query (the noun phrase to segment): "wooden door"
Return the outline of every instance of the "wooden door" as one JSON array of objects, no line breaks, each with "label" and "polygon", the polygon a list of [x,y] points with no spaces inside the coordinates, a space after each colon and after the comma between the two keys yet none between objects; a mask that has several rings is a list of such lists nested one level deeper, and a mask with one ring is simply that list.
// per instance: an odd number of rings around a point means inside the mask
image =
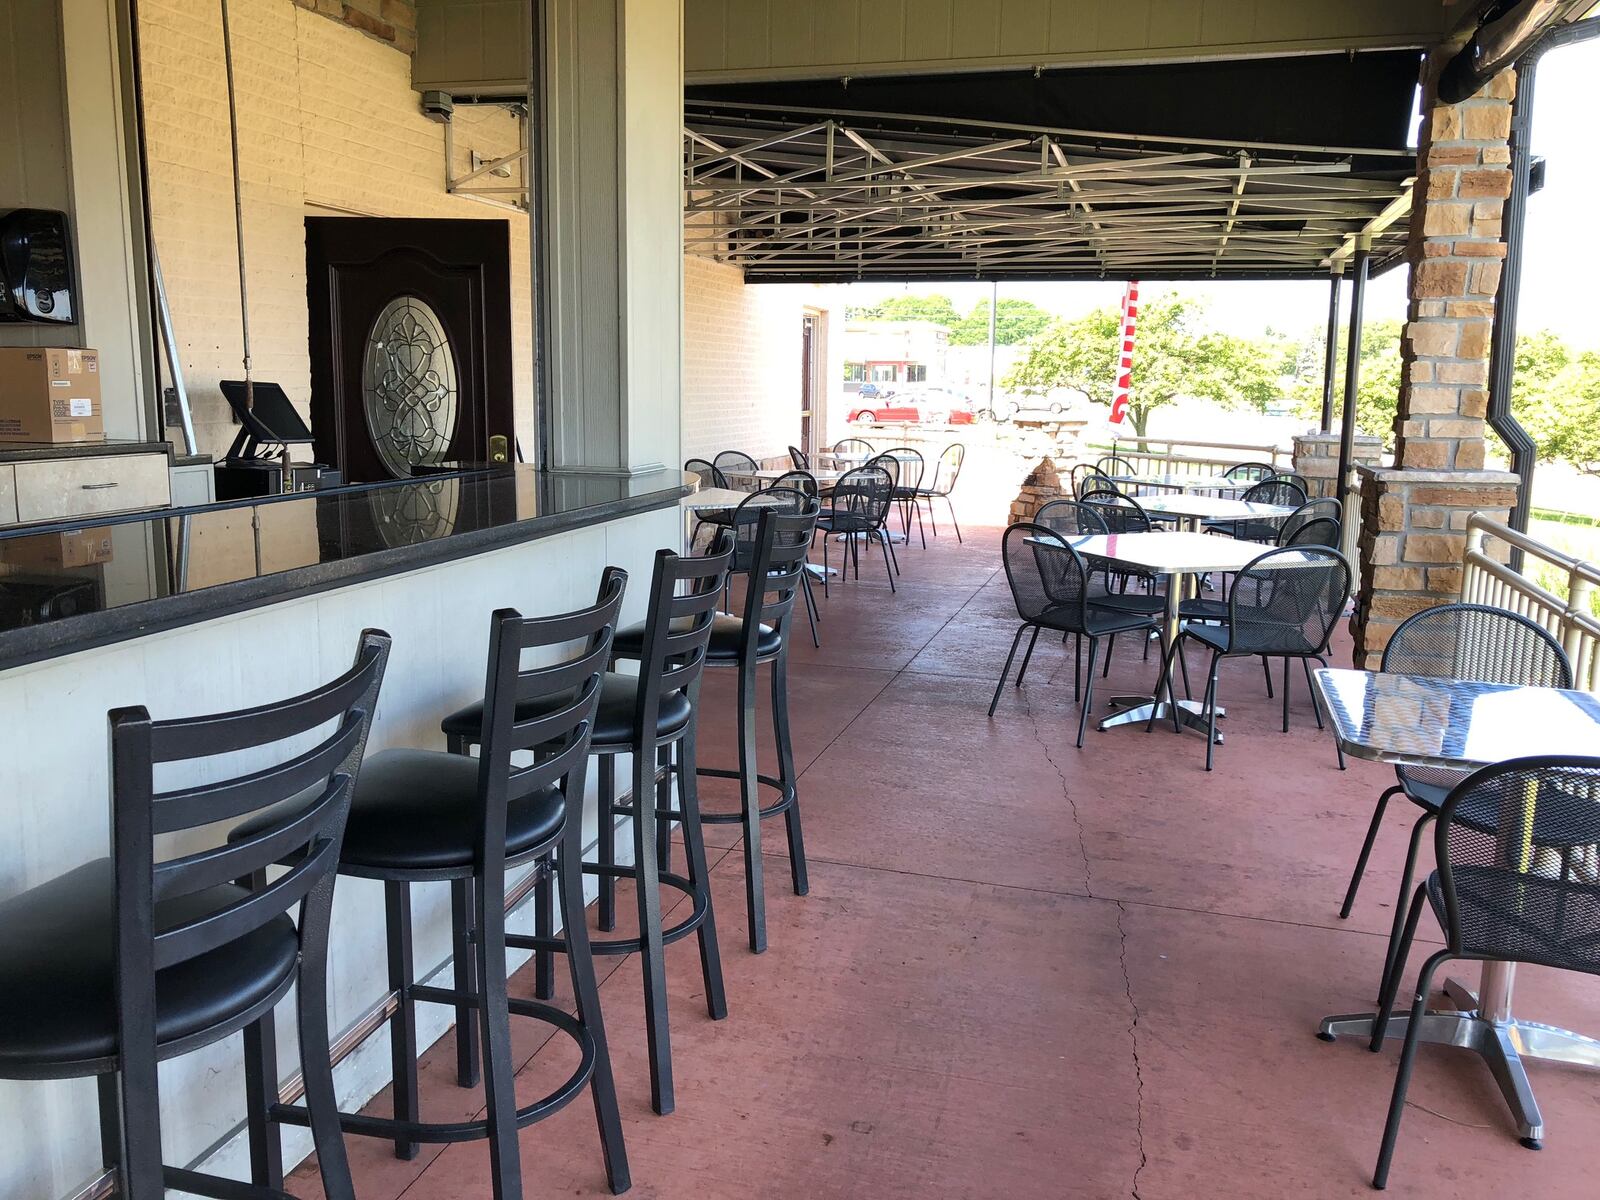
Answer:
[{"label": "wooden door", "polygon": [[509,228],[500,220],[307,217],[306,231],[313,430],[318,460],[338,466],[350,483],[410,476],[416,466],[451,463],[467,466],[507,460],[514,441],[510,316]]}]

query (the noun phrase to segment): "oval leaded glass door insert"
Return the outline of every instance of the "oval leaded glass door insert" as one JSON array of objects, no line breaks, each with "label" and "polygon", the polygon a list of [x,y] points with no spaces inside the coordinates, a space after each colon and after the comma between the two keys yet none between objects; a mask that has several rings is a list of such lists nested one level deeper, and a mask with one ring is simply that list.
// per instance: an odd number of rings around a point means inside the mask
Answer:
[{"label": "oval leaded glass door insert", "polygon": [[385,466],[396,476],[408,477],[416,465],[442,460],[450,444],[457,418],[458,384],[454,356],[449,339],[435,311],[419,297],[407,295],[392,300],[379,313],[368,336],[363,369],[363,409],[374,446]]}]

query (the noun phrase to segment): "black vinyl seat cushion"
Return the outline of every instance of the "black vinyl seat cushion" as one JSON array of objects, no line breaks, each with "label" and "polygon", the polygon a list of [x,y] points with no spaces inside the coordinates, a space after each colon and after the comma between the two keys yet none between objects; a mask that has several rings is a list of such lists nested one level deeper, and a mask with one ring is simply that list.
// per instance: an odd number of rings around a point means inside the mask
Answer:
[{"label": "black vinyl seat cushion", "polygon": [[[713,662],[736,662],[744,629],[744,619],[728,614],[718,613],[714,615],[706,659]],[[642,655],[646,627],[641,623],[618,630],[613,637],[612,652],[616,658],[637,659]],[[760,658],[775,654],[781,649],[782,639],[774,627],[762,623],[759,627],[756,652]],[[670,627],[674,633],[687,631],[692,628],[693,616],[674,619]]]},{"label": "black vinyl seat cushion", "polygon": [[[592,738],[593,744],[631,746],[639,683],[638,676],[608,671],[603,678]],[[688,725],[692,710],[688,696],[681,689],[661,695],[656,736],[664,739],[680,732]],[[484,706],[481,701],[456,711],[445,718],[440,727],[446,735],[467,737],[469,744],[479,744]],[[518,720],[526,720],[564,707],[570,701],[561,699],[520,704],[515,715]]]},{"label": "black vinyl seat cushion", "polygon": [[[352,804],[341,854],[341,866],[390,871],[466,868],[472,866],[480,800],[478,795],[479,761],[476,757],[433,751],[398,749],[374,753],[364,761]],[[561,828],[566,804],[559,788],[551,787],[510,803],[507,814],[507,854],[513,856],[553,839]]]},{"label": "black vinyl seat cushion", "polygon": [[[0,904],[0,1077],[13,1067],[23,1072],[111,1057],[116,1052],[114,959],[115,917],[111,861],[101,858]],[[293,975],[300,946],[294,922],[284,914],[230,944],[157,972],[157,1043],[168,1044],[224,1023],[268,998]],[[248,891],[228,884],[156,904],[157,932],[225,908],[247,897]]]}]

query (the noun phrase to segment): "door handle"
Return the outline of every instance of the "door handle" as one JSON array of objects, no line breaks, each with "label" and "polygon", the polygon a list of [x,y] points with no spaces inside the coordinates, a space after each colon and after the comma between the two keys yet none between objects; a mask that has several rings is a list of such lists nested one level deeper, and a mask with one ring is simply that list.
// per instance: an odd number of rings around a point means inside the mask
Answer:
[{"label": "door handle", "polygon": [[504,435],[493,435],[489,440],[489,457],[491,462],[501,464],[508,462],[508,438]]},{"label": "door handle", "polygon": [[120,485],[117,481],[91,484],[85,484],[81,485],[82,490],[100,490],[114,488]]}]

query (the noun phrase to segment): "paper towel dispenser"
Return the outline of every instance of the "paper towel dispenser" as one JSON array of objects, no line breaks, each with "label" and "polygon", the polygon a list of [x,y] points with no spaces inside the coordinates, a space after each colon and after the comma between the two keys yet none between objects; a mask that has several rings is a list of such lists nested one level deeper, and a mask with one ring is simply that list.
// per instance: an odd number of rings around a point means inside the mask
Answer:
[{"label": "paper towel dispenser", "polygon": [[66,215],[58,211],[38,209],[16,209],[0,214],[0,322],[29,322],[72,325],[76,319],[72,255]]}]

